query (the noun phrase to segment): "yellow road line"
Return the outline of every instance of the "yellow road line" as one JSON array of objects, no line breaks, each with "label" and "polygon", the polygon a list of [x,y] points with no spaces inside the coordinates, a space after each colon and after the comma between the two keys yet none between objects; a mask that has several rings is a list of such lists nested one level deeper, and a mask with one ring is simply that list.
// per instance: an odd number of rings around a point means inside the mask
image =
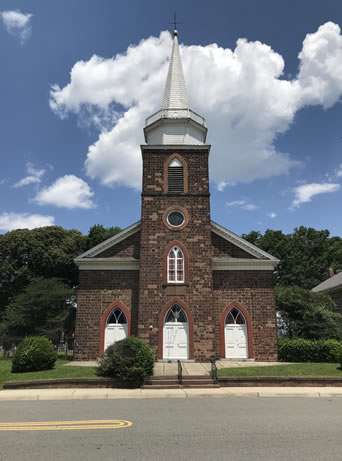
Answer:
[{"label": "yellow road line", "polygon": [[129,421],[122,420],[118,420],[114,419],[116,420],[79,420],[57,421],[52,421],[34,422],[36,421],[30,422],[0,422],[0,427],[3,426],[8,426],[13,425],[17,426],[28,425],[44,425],[77,424],[95,424],[108,423],[127,422]]},{"label": "yellow road line", "polygon": [[63,430],[102,429],[111,429],[122,428],[132,426],[132,422],[124,420],[86,420],[84,421],[55,421],[33,422],[4,422],[0,423],[0,431],[32,431],[39,430],[43,431],[52,430]]}]

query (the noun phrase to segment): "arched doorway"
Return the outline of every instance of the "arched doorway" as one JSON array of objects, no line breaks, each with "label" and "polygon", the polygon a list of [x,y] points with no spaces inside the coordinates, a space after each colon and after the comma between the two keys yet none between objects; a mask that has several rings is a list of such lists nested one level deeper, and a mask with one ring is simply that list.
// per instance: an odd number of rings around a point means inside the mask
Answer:
[{"label": "arched doorway", "polygon": [[227,314],[225,320],[225,326],[224,330],[225,340],[225,357],[235,359],[243,359],[248,358],[248,330],[247,323],[245,317],[239,309],[234,306]]},{"label": "arched doorway", "polygon": [[127,318],[125,314],[119,307],[115,307],[109,314],[106,320],[104,340],[104,350],[109,346],[117,341],[124,339],[128,336],[128,323]]},{"label": "arched doorway", "polygon": [[180,305],[175,302],[165,314],[163,326],[163,359],[189,359],[189,324],[187,316],[184,310],[180,306]]}]

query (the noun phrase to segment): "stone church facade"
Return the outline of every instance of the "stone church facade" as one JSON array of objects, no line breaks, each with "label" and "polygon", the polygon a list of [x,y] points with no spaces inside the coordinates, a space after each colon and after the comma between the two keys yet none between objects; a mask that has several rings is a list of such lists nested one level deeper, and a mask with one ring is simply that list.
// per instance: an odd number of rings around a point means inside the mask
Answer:
[{"label": "stone church facade", "polygon": [[75,344],[75,360],[88,360],[98,358],[108,345],[128,335],[138,336],[154,349],[158,360],[192,360],[203,361],[211,358],[234,359],[253,359],[263,361],[277,360],[277,344],[273,272],[278,260],[211,220],[208,166],[210,146],[205,144],[207,131],[203,117],[189,110],[176,30],[161,110],[147,119],[144,131],[146,144],[141,146],[143,169],[141,220],[75,259],[80,269]]}]

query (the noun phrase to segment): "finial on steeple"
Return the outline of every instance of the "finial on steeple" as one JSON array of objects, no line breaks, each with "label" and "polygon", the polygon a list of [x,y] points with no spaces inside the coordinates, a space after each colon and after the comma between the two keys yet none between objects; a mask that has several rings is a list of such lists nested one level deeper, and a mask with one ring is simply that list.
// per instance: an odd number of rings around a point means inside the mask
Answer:
[{"label": "finial on steeple", "polygon": [[[175,38],[178,34],[177,25],[176,15],[176,11],[174,11],[174,19],[173,23],[169,23],[169,24],[173,24],[174,25],[174,29],[173,34]],[[180,24],[179,22],[178,24]]]}]

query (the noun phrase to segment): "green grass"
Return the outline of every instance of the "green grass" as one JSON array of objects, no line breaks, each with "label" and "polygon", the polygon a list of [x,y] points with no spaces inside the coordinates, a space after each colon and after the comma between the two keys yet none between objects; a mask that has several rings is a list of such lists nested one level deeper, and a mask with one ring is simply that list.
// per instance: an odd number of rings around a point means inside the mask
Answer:
[{"label": "green grass", "polygon": [[218,370],[218,376],[338,376],[342,378],[342,370],[339,363],[300,363],[298,364],[267,366],[260,367],[228,368]]},{"label": "green grass", "polygon": [[71,378],[92,377],[96,377],[96,372],[95,374],[96,367],[67,366],[63,366],[70,361],[66,360],[57,360],[55,367],[51,370],[37,372],[15,373],[11,373],[11,360],[0,360],[0,389],[2,389],[4,381],[20,381],[55,378]]}]

